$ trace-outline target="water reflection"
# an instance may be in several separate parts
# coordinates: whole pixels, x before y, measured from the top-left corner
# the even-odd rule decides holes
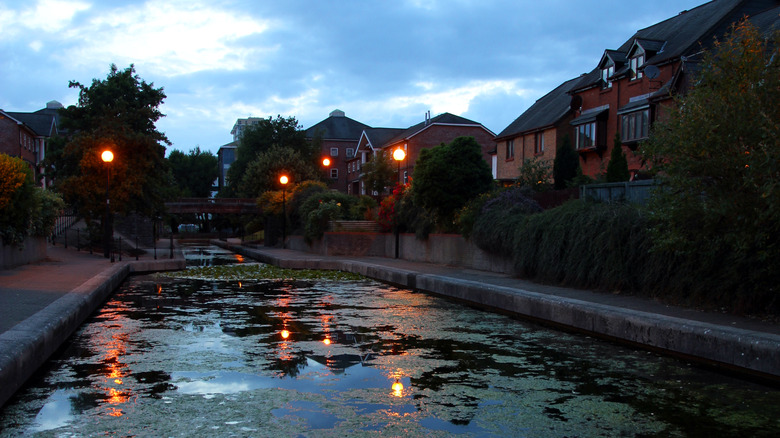
[[[780,398],[778,391],[694,369],[676,361],[546,329],[375,282],[161,280],[152,276],[131,278],[77,335],[71,347],[51,365],[51,371],[2,412],[0,429],[12,435],[32,431],[54,431],[54,435],[138,434],[179,435],[175,422],[186,424],[190,435],[287,435],[353,432],[393,435],[470,434],[485,436],[653,436],[720,435],[771,436],[780,426]],[[216,249],[189,249],[195,260],[235,258]]]

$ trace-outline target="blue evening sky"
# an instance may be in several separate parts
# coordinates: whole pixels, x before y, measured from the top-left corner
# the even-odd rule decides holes
[[[615,49],[638,30],[705,3],[701,0],[626,1],[622,0],[406,0],[378,1],[228,0],[116,1],[64,0],[0,0],[0,110],[30,112],[43,108],[48,101],[57,100],[67,106],[77,103],[77,90],[68,88],[70,79],[89,85],[93,78],[105,79],[113,62],[121,69],[133,64],[142,79],[164,89],[167,97],[161,109],[166,116],[157,124],[179,150],[188,151],[196,146],[213,151],[232,140],[230,131],[237,117],[295,116],[305,129],[327,117],[332,109],[341,109],[351,118],[375,127],[407,127],[423,120],[427,110],[433,115],[448,112],[472,119],[498,134],[532,103],[564,81],[594,69],[605,49]]]

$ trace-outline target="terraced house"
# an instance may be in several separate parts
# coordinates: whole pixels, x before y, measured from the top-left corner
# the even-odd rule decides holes
[[[684,93],[694,80],[704,50],[710,48],[716,38],[721,39],[735,23],[746,17],[761,30],[778,29],[780,20],[780,0],[715,0],[638,31],[616,49],[606,49],[594,69],[575,80],[568,81],[540,100],[497,136],[497,163],[505,163],[503,171],[499,171],[499,179],[512,178],[513,173],[508,163],[512,160],[511,153],[521,157],[538,156],[553,159],[555,145],[549,141],[559,141],[563,133],[569,132],[574,147],[579,154],[583,174],[596,178],[604,173],[617,135],[619,144],[626,154],[632,179],[642,178],[643,164],[637,151],[642,141],[648,137],[653,122],[663,117],[664,111],[674,104],[673,96]],[[568,87],[568,109],[560,91]],[[542,135],[544,142],[543,151],[538,145],[538,135]],[[529,142],[534,145],[533,156],[527,146]],[[518,168],[522,161],[516,163]]]

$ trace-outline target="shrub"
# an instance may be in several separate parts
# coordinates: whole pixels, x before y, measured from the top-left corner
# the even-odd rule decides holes
[[[377,201],[371,197],[366,195],[361,195],[358,200],[350,209],[350,219],[357,220],[375,220],[375,215],[374,211],[378,205]]]
[[[333,220],[337,220],[341,218],[342,206],[334,200],[322,202],[313,210],[308,213],[305,223],[304,237],[306,242],[310,243],[321,238],[328,227],[329,222]]]
[[[519,186],[525,186],[537,191],[545,191],[551,188],[550,180],[552,176],[552,167],[549,161],[536,157],[525,160],[519,169],[519,175],[515,182]]]
[[[494,252],[509,257],[513,252],[515,247],[514,236],[516,230],[525,226],[528,215],[541,212],[542,208],[530,196],[530,188],[516,186],[511,188],[497,192],[492,196],[485,200],[479,216],[474,223],[471,236],[477,246],[487,251]]]

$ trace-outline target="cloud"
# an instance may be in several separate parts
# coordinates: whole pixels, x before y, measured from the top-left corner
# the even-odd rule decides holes
[[[22,33],[27,29],[52,33],[61,31],[69,26],[76,14],[91,8],[91,4],[80,1],[54,0],[40,0],[36,2],[24,4],[21,8],[15,10],[5,4],[0,4],[0,31],[6,39]]]
[[[105,65],[109,63],[142,65],[153,74],[169,77],[179,76],[206,70],[230,71],[247,69],[265,54],[278,49],[272,44],[256,47],[244,43],[245,39],[262,34],[272,26],[272,21],[253,18],[237,10],[233,11],[212,8],[209,4],[188,1],[164,2],[149,1],[139,6],[109,10],[92,18],[82,25],[64,31],[63,37],[75,43],[60,55],[61,62],[72,62],[79,66]]]

